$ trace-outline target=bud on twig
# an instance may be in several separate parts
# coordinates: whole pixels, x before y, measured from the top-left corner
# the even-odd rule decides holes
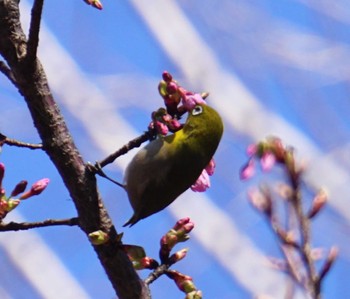
[[[100,230],[93,232],[88,235],[90,242],[94,245],[101,245],[107,243],[109,241],[109,237],[107,233],[102,231],[103,230]]]
[[[204,298],[202,296],[202,292],[200,290],[197,290],[187,293],[185,299],[200,299]]]
[[[326,275],[329,271],[333,265],[338,255],[338,248],[334,246],[330,248],[330,250],[325,262],[325,263],[320,271],[319,277],[319,281],[323,281],[322,280]]]
[[[19,182],[15,187],[11,193],[10,197],[14,197],[20,194],[25,191],[27,185],[27,181],[25,180],[23,180]]]
[[[310,219],[312,218],[319,213],[319,212],[325,205],[328,199],[328,196],[325,190],[323,189],[321,189],[316,195],[313,200],[312,205],[309,212],[308,213],[308,218]]]
[[[177,271],[173,270],[168,270],[166,273],[166,274],[169,278],[173,279],[177,286],[180,290],[186,293],[190,293],[191,292],[196,291],[196,288],[191,277],[183,274]]]
[[[183,248],[185,249],[182,249],[171,255],[169,259],[169,264],[171,264],[171,265],[185,258],[189,249],[187,248]]]
[[[161,239],[160,243],[161,247],[159,255],[162,262],[162,263],[166,262],[169,257],[170,252],[172,249],[177,243],[186,241],[190,238],[188,234],[194,227],[194,223],[189,220],[191,219],[187,217],[179,220],[172,229],[167,232]]]
[[[30,190],[24,193],[20,196],[20,199],[23,200],[35,195],[39,195],[41,192],[45,190],[50,181],[48,178],[43,178],[45,179],[42,179],[33,184]]]

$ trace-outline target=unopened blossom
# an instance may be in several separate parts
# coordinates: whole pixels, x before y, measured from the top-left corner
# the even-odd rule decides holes
[[[205,192],[210,186],[210,179],[207,171],[206,170],[204,168],[201,174],[194,184],[191,186],[191,190],[195,192]]]
[[[33,184],[30,190],[24,193],[20,196],[20,199],[23,200],[35,195],[39,195],[41,192],[45,190],[50,181],[48,178],[43,178],[45,179],[42,179]]]
[[[201,104],[206,104],[205,100],[202,98],[200,94],[188,94],[190,95],[185,95],[182,99],[182,105],[185,109],[187,111],[191,111],[196,105]]]

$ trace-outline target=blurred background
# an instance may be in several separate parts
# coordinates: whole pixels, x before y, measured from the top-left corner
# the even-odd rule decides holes
[[[344,298],[350,295],[349,272],[350,246],[350,215],[348,206],[350,191],[350,106],[349,95],[350,55],[350,7],[348,1],[312,0],[213,0],[157,0],[103,1],[104,10],[99,11],[78,0],[46,1],[40,38],[39,56],[45,68],[51,89],[85,161],[97,161],[142,133],[148,127],[151,112],[163,105],[157,90],[157,85],[165,69],[187,90],[211,92],[208,101],[223,117],[225,128],[223,139],[215,157],[217,165],[211,188],[205,193],[186,192],[170,207],[130,228],[122,229],[122,224],[133,214],[123,190],[103,179],[98,179],[102,196],[118,230],[124,232],[125,243],[142,245],[150,257],[158,257],[160,237],[181,217],[189,216],[196,225],[188,242],[175,248],[190,247],[189,255],[173,268],[193,277],[196,286],[203,291],[205,298],[284,298],[290,284],[287,278],[269,265],[268,257],[280,255],[277,244],[264,219],[247,202],[247,190],[260,182],[270,182],[283,176],[280,170],[267,177],[260,174],[249,182],[239,181],[239,169],[247,160],[245,149],[249,145],[269,135],[280,136],[285,143],[295,147],[298,158],[308,166],[305,176],[309,190],[325,186],[330,196],[329,204],[312,223],[313,246],[328,249],[333,245],[339,246],[340,256],[324,282],[323,298]],[[53,299],[116,299],[112,287],[85,236],[75,227],[53,227],[21,232],[0,234],[0,299]],[[9,193],[18,181],[26,178],[30,184],[43,177],[49,177],[52,181],[44,193],[21,204],[6,220],[27,221],[68,218],[76,215],[72,202],[57,172],[42,152],[4,146],[0,159],[6,166],[5,187]],[[4,76],[0,76],[0,132],[12,138],[30,142],[40,142],[23,99]],[[150,287],[154,298],[178,299],[185,297],[167,277],[162,277]],[[125,167],[137,150],[133,150],[105,169],[109,175],[121,180]],[[21,17],[27,33],[32,1],[21,0]],[[295,298],[306,298],[301,291],[295,291]],[[146,269],[139,274],[144,278],[149,273]]]

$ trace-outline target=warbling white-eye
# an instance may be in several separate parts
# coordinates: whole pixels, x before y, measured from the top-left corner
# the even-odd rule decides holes
[[[223,124],[220,116],[214,109],[205,104],[200,104],[195,106],[192,110],[188,112],[188,117],[182,129],[170,135],[164,137],[160,137],[152,141],[138,152],[127,167],[124,179],[124,187],[127,192],[134,214],[124,226],[133,225],[140,220],[160,211],[169,205],[181,194],[194,184],[204,168],[206,167],[212,158],[220,142],[223,131]]]

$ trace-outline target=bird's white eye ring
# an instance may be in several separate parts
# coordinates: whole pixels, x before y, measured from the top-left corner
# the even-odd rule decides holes
[[[197,107],[196,105],[192,111],[192,115],[195,115],[193,116],[201,114],[203,111],[203,107],[198,105]]]

